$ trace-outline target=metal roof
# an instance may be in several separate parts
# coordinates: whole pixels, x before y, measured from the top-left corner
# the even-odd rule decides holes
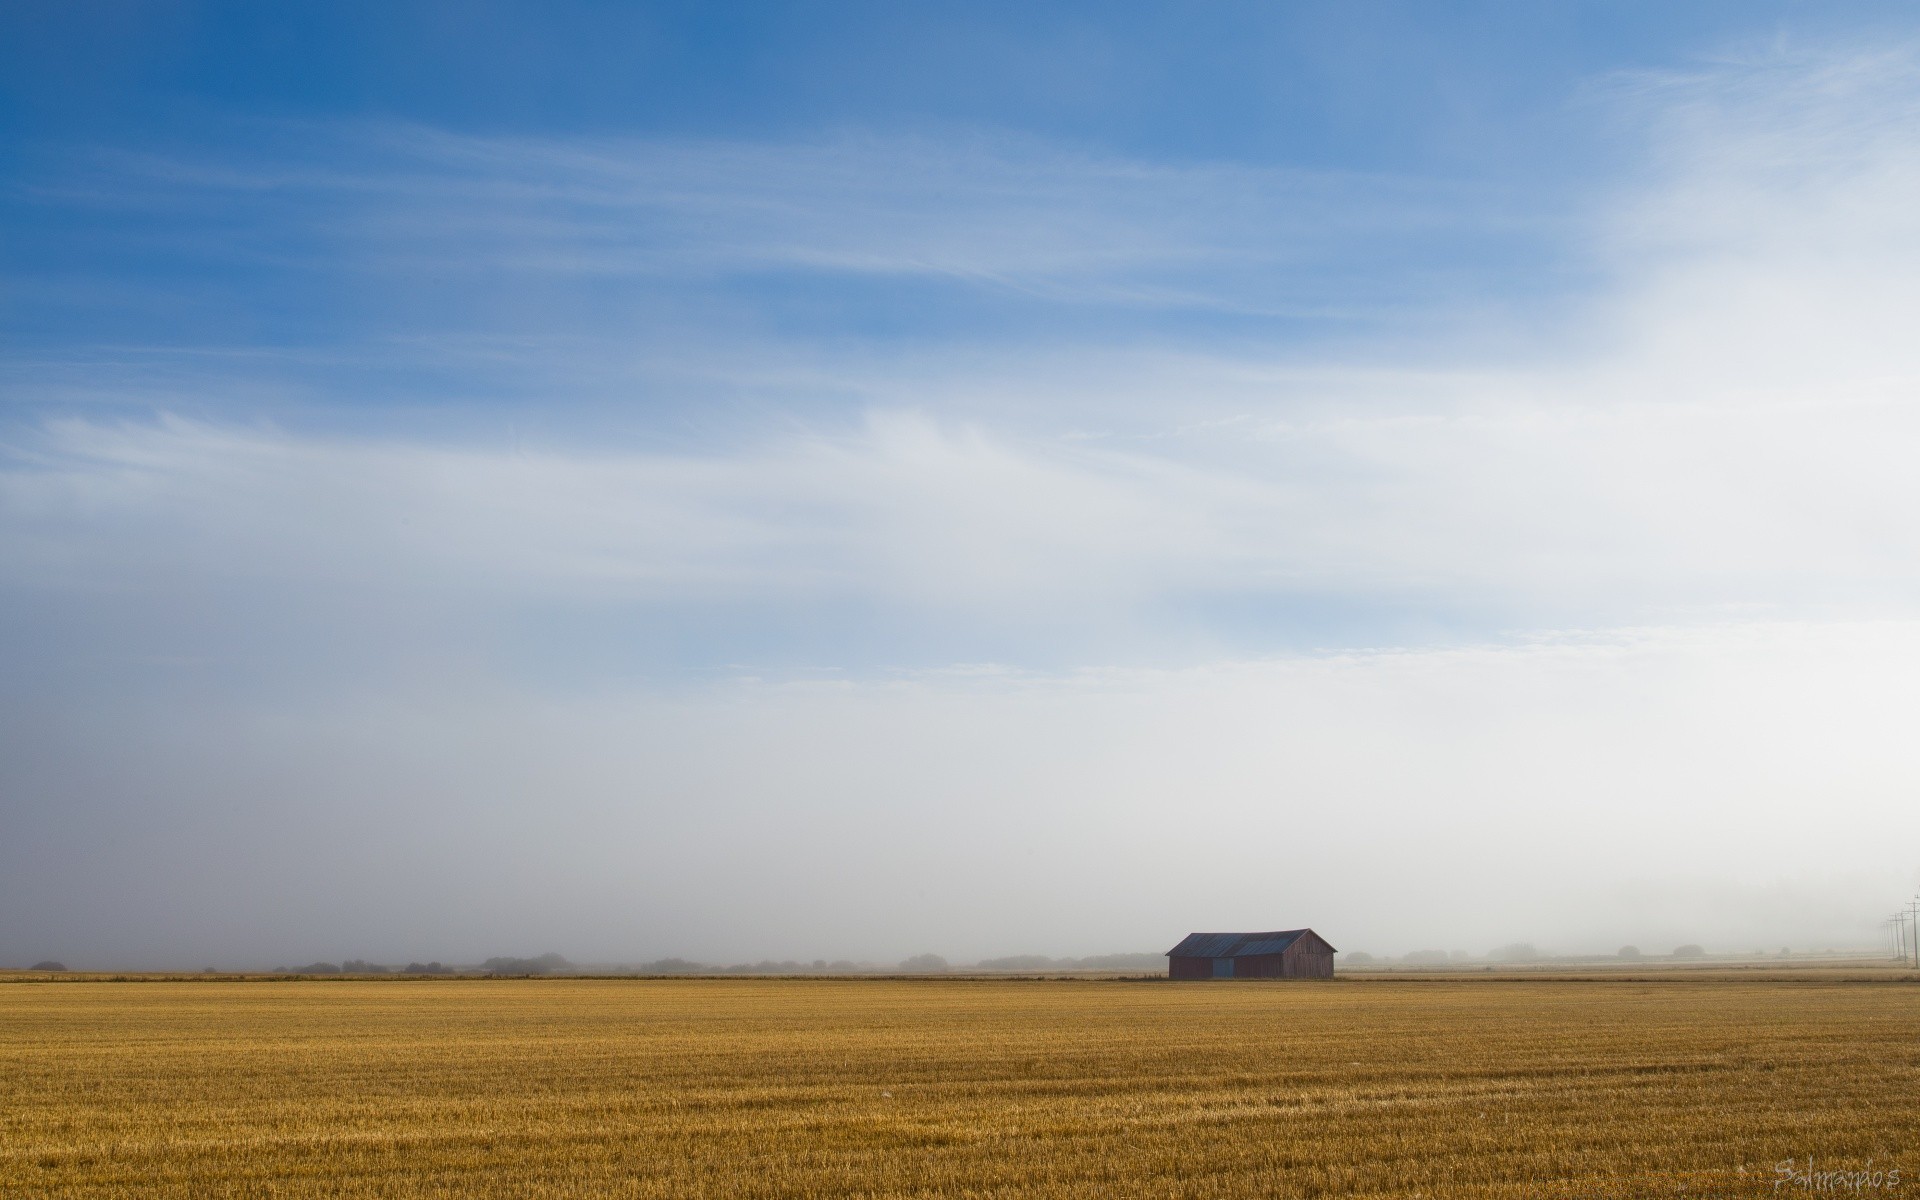
[[[1172,957],[1220,958],[1281,953],[1302,935],[1311,932],[1308,928],[1282,931],[1227,933],[1191,933],[1167,954]]]

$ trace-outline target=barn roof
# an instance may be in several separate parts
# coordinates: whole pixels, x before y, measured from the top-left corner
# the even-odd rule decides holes
[[[1313,933],[1309,928],[1283,931],[1226,933],[1191,933],[1167,954],[1172,957],[1218,958],[1282,953],[1300,937]]]

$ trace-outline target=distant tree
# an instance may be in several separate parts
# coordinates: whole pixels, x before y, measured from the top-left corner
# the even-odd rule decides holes
[[[1043,971],[1053,969],[1060,965],[1060,961],[1044,955],[1015,955],[983,960],[976,964],[980,969],[994,971]]]
[[[482,965],[484,970],[497,975],[539,975],[566,968],[571,965],[565,958],[556,953],[547,953],[534,958],[496,957],[487,959]]]
[[[637,973],[655,975],[686,974],[700,973],[709,969],[702,964],[676,957],[662,959],[640,965]]]
[[[386,966],[361,960],[348,960],[341,965],[342,973],[355,974],[381,974],[390,973],[390,969]]]
[[[438,961],[433,961],[428,963],[410,962],[404,969],[404,974],[427,975],[450,974],[451,970]]]
[[[1403,961],[1411,965],[1445,965],[1449,960],[1448,952],[1441,950],[1419,950],[1408,953],[1403,957]]]
[[[1687,944],[1677,947],[1673,952],[1673,957],[1677,959],[1691,959],[1704,958],[1707,954],[1703,947],[1697,944]]]
[[[735,973],[769,975],[783,975],[804,973],[807,968],[796,960],[762,960],[755,963],[735,964],[724,969],[728,972]]]
[[[857,973],[862,969],[860,964],[849,960],[835,960],[829,964],[827,969],[831,972],[840,973]]]
[[[1534,962],[1542,956],[1532,943],[1518,942],[1507,944],[1492,952],[1489,957],[1497,961],[1508,962]]]
[[[1348,965],[1359,965],[1370,964],[1375,961],[1374,956],[1367,952],[1362,951],[1346,952],[1345,957]]]
[[[1450,952],[1449,958],[1452,962],[1461,963],[1472,961],[1473,956],[1470,952],[1463,950],[1457,949]]]
[[[1062,960],[1082,969],[1116,971],[1162,971],[1166,969],[1167,962],[1165,954],[1141,953],[1120,953],[1090,956],[1076,960]]]
[[[927,953],[914,956],[900,963],[899,968],[903,973],[944,973],[950,969],[947,960],[936,954]]]
[[[35,964],[31,969],[37,971],[64,972],[68,969],[64,964],[53,960],[44,960]]]
[[[308,975],[333,974],[339,974],[342,970],[341,965],[322,961],[291,969],[288,973]]]
[[[1616,953],[1618,958],[1625,960],[1639,960],[1644,956],[1638,947],[1633,945],[1623,945]]]

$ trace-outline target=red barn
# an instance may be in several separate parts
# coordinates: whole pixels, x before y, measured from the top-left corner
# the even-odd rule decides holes
[[[1247,933],[1191,933],[1168,953],[1170,979],[1243,978],[1332,978],[1335,948],[1309,928],[1283,931]]]

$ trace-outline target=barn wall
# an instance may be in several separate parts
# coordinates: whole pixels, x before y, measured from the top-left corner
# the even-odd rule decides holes
[[[1238,956],[1234,958],[1233,978],[1332,978],[1333,955],[1309,950],[1299,951],[1290,948],[1285,954]],[[1177,979],[1200,979],[1213,978],[1211,958],[1170,958],[1170,977]]]
[[[1333,953],[1304,944],[1305,938],[1289,948],[1281,957],[1286,963],[1282,975],[1289,978],[1333,978]]]

